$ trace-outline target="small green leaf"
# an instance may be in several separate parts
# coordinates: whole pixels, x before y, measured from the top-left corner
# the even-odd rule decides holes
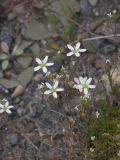
[[[0,80],[0,84],[9,89],[16,87],[18,84],[18,82],[14,80],[10,79],[9,80],[4,78],[3,78],[1,79]]]
[[[73,34],[73,25],[71,23],[67,23],[64,27],[64,33],[66,38],[68,39],[72,38]]]
[[[9,61],[8,60],[4,60],[2,63],[2,69],[5,70],[6,70],[9,64]]]
[[[30,64],[32,62],[32,58],[30,57],[19,57],[17,60],[17,62],[21,64],[23,68],[27,68]]]
[[[23,49],[20,48],[16,45],[13,50],[12,56],[13,55],[19,56],[22,55],[24,53]]]
[[[57,17],[53,14],[49,13],[46,15],[49,22],[54,26],[56,25],[58,20],[57,21]]]
[[[0,60],[4,60],[8,59],[8,55],[7,55],[3,53],[1,54],[0,55]]]
[[[18,74],[18,78],[17,78],[21,85],[25,87],[30,81],[32,79],[34,72],[34,71],[33,67],[30,67],[26,69],[21,73],[20,74],[19,76]]]

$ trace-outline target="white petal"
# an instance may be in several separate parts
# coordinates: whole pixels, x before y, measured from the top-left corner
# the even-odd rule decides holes
[[[47,94],[51,94],[51,90],[47,90],[43,93],[46,95]]]
[[[92,78],[89,78],[86,82],[86,84],[90,84],[90,83],[92,80]]]
[[[48,56],[46,56],[43,61],[45,64],[48,60]]]
[[[1,104],[0,103],[0,108],[4,108],[5,107]]]
[[[5,98],[1,101],[6,102],[8,100]]]
[[[59,82],[57,81],[56,80],[53,87],[56,88],[58,87]]]
[[[5,111],[10,114],[11,113],[13,113],[8,109]]]
[[[47,63],[46,66],[50,66],[54,65],[54,63]]]
[[[52,88],[51,84],[47,83],[45,83],[48,88],[51,89],[52,89]]]
[[[9,109],[15,107],[13,106],[8,106]]]
[[[66,56],[71,56],[75,53],[72,52],[70,52],[66,54],[68,55]]]
[[[87,95],[88,93],[88,89],[86,88],[84,88],[84,94]]]
[[[57,88],[57,90],[56,88],[57,92],[60,92],[65,90],[62,88]]]
[[[34,68],[34,71],[37,71],[42,67],[38,66]]]
[[[74,78],[74,80],[78,85],[80,82],[78,78]]]
[[[78,52],[76,52],[75,55],[76,57],[80,57],[80,53]]]
[[[97,86],[93,85],[89,85],[89,88],[93,89],[94,88]]]
[[[56,92],[53,92],[54,99],[55,98],[59,97],[58,96]]]
[[[83,77],[79,77],[79,80],[82,85],[83,83],[84,85],[85,81]]]
[[[84,77],[84,82],[86,82],[87,78],[88,77]]]
[[[87,50],[85,49],[80,49],[79,52],[85,52]]]
[[[75,85],[72,87],[78,89],[78,85]]]
[[[74,49],[69,43],[67,46],[72,52]]]
[[[83,92],[83,88],[80,88],[79,91],[82,92]]]
[[[2,109],[0,109],[0,113],[3,113],[5,111]]]
[[[47,69],[48,68],[44,67],[42,69],[44,73],[47,73]]]
[[[80,42],[78,42],[75,47],[77,50],[80,48]]]
[[[74,85],[73,87],[79,90],[81,90],[83,88],[82,85]]]
[[[5,107],[8,107],[9,106],[9,102],[7,101],[6,100]]]
[[[36,62],[39,64],[43,63],[42,62],[39,58],[36,58]]]

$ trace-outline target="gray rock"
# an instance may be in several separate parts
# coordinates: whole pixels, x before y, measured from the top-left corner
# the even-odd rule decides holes
[[[19,137],[17,133],[12,133],[8,134],[7,138],[9,143],[11,144],[9,145],[17,145],[19,140]]]
[[[27,28],[26,30],[26,28],[22,28],[22,35],[27,39],[35,40],[39,40],[47,38],[51,36],[52,36],[52,32],[51,32],[43,25],[44,24],[36,20],[32,20]]]
[[[34,56],[38,56],[40,53],[40,48],[38,43],[37,42],[35,43],[31,46],[32,53],[33,51]]]
[[[81,0],[80,3],[80,12],[81,12],[83,16],[92,16],[93,15],[92,11],[92,7],[89,3],[88,0]]]
[[[98,51],[100,54],[107,55],[113,54],[117,49],[117,46],[111,43],[106,44],[108,43],[104,44],[106,45],[100,46],[100,48],[98,48]]]
[[[52,121],[46,118],[45,117],[42,121],[42,122],[46,128],[52,128],[53,126],[53,125]]]

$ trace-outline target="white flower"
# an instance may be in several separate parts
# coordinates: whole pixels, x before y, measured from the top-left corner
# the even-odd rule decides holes
[[[120,149],[117,154],[119,157],[120,155]]]
[[[111,18],[112,18],[112,13],[111,12],[106,15]]]
[[[111,64],[111,61],[108,59],[106,59],[105,63],[107,63]]]
[[[76,55],[74,56],[78,57],[80,56],[80,52],[85,52],[87,50],[85,49],[81,49],[80,46],[80,42],[79,42],[73,47],[69,44],[66,46],[71,50],[68,54],[67,52],[67,56],[69,56]]]
[[[39,71],[37,70],[42,69],[44,73],[47,73],[47,66],[51,66],[55,64],[53,63],[47,63],[48,59],[48,56],[47,56],[42,60],[41,60],[38,58],[36,58],[36,62],[38,63],[38,66],[34,68],[34,71]]]
[[[51,72],[49,70],[45,75],[46,77],[51,75]]]
[[[77,61],[73,61],[70,63],[74,66],[76,62]]]
[[[90,152],[94,152],[94,149],[92,148],[90,148]]]
[[[111,12],[114,14],[118,13],[117,12],[117,10],[115,9]]]
[[[90,84],[92,80],[92,78],[88,78],[87,80],[87,77],[81,77],[81,76],[78,78],[74,78],[74,80],[76,83],[73,87],[77,89],[81,92],[84,92],[85,95],[89,95],[88,93],[89,87],[91,89],[95,88],[95,85],[90,85]]]
[[[117,124],[117,128],[120,128],[120,124]]]
[[[87,100],[88,99],[90,98],[90,94],[88,93],[89,94],[84,94],[83,99]]]
[[[95,113],[97,118],[99,118],[100,114],[97,110]]]
[[[42,84],[38,84],[38,89],[40,89],[44,88],[44,83],[40,83]]]
[[[58,75],[57,73],[56,78],[57,79],[59,79],[64,76],[62,75]]]
[[[9,106],[9,103],[7,99],[3,99],[2,102],[1,104],[0,102],[0,113],[6,112],[10,114],[11,113],[12,113],[10,109],[14,107],[13,106]]]
[[[58,88],[58,86],[59,82],[57,81],[55,81],[53,85],[54,86],[50,85],[52,84],[46,83],[47,88],[49,88],[49,90],[47,90],[43,93],[46,94],[52,94],[54,98],[57,98],[58,97],[57,92],[60,92],[65,90],[62,88]]]
[[[95,136],[92,136],[91,139],[93,142],[95,140]]]
[[[78,105],[77,107],[76,105],[74,109],[77,111],[79,111]]]

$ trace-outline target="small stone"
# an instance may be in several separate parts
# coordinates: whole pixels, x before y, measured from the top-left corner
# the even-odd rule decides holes
[[[104,67],[104,63],[103,59],[99,58],[95,60],[95,68],[98,69],[103,69]]]
[[[81,0],[80,3],[80,12],[81,12],[83,16],[92,16],[93,14],[92,10],[92,6],[89,4],[88,0]]]
[[[45,117],[42,121],[42,122],[46,127],[47,128],[52,128],[53,126],[53,122],[46,118]]]
[[[31,46],[31,49],[35,57],[39,55],[40,53],[40,48],[38,43],[37,42],[35,43]]]
[[[33,78],[34,81],[38,82],[39,81],[43,81],[44,80],[44,76],[41,74],[36,74]]]
[[[53,35],[52,34],[44,25],[42,25],[44,24],[35,20],[32,20],[29,24],[29,25],[27,29],[25,28],[22,29],[22,34],[25,38],[33,40],[39,40],[47,38]]]
[[[18,85],[13,92],[11,96],[13,98],[15,98],[23,94],[25,88],[21,85]]]
[[[24,108],[18,108],[17,110],[17,114],[20,116],[22,116],[26,113],[26,109]]]
[[[13,144],[13,146],[18,144],[19,137],[17,133],[10,133],[7,137],[8,141],[12,146]]]
[[[117,46],[114,44],[107,42],[109,43],[105,43],[107,44],[102,46],[99,48],[99,53],[103,54],[104,55],[111,55],[109,54],[113,55],[112,54],[117,51]]]
[[[105,60],[104,56],[96,55],[92,55],[89,60],[89,62],[92,66],[93,67],[94,67],[99,70],[100,69],[104,69],[105,64],[104,60],[105,62]]]

